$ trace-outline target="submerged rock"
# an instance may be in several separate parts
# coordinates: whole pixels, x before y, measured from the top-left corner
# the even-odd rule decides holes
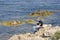
[[[2,25],[7,26],[17,26],[22,25],[26,22],[20,21],[6,21],[2,23]]]
[[[29,20],[24,21],[30,24],[34,24],[35,22],[35,21],[31,19],[27,19]]]
[[[26,19],[28,20],[16,21],[17,20],[5,21],[1,22],[0,25],[11,27],[9,26],[20,26],[26,23],[31,24],[35,24],[37,22],[35,20],[31,19]]]
[[[44,16],[49,16],[53,14],[53,12],[46,10],[42,10],[44,11],[40,11],[34,12],[29,14],[29,16],[33,17]]]

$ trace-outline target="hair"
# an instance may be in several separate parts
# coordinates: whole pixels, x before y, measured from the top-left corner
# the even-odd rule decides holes
[[[38,23],[42,25],[39,26],[43,26],[43,22],[41,20],[37,22],[40,22]]]
[[[39,23],[36,24],[39,25]]]

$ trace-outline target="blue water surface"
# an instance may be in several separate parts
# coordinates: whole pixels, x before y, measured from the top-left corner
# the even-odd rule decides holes
[[[48,25],[48,23],[53,24],[60,25],[60,0],[0,0],[0,20],[4,20],[2,21],[9,20],[17,20],[17,19],[21,20],[21,19],[23,20],[28,17],[26,15],[33,12],[40,10],[50,10],[55,12],[55,14],[49,17],[46,17],[45,20],[47,20],[43,23],[47,23]],[[29,32],[33,31],[32,26],[33,25],[26,24],[25,25],[17,27],[12,27],[0,26],[0,34],[3,33],[15,34],[23,32],[24,33],[25,32]],[[59,11],[58,12],[58,10],[59,10]],[[24,17],[25,17],[25,18],[24,19]]]

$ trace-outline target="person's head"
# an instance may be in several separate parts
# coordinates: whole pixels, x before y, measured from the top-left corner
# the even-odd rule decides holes
[[[42,25],[43,27],[43,22],[41,21],[42,20],[38,21],[41,27]]]

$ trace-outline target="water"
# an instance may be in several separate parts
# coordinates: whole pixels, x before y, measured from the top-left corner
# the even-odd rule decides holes
[[[60,25],[60,0],[0,0],[0,20],[4,20],[2,21],[9,20],[14,20],[12,19],[16,20],[19,19],[19,20],[23,19],[22,20],[28,17],[26,15],[32,12],[34,12],[38,10],[50,10],[55,12],[54,15],[50,16],[51,17],[46,17],[45,20],[47,20],[43,23],[49,23],[55,25],[53,24],[58,25]],[[26,32],[31,32],[31,29],[33,32],[32,25],[26,24],[25,25],[17,27],[10,27],[0,26],[0,34],[4,33],[15,34],[21,33],[24,32],[22,33]],[[59,11],[58,12],[58,10],[59,10]],[[28,30],[29,31],[27,31],[27,30]]]

